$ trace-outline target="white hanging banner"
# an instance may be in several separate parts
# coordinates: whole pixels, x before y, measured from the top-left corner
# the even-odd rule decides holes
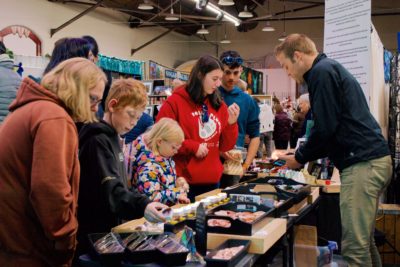
[[[369,96],[371,81],[371,16],[371,0],[325,0],[325,18],[324,41],[324,52],[329,57],[341,63],[359,82],[362,88],[368,103],[369,103]]]

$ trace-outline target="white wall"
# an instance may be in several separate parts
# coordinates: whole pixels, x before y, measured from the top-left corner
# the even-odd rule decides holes
[[[284,99],[286,97],[290,96],[292,100],[297,98],[296,97],[296,84],[294,80],[289,77],[283,69],[266,69],[267,83],[267,94],[271,95],[275,94],[280,100]]]
[[[0,18],[0,30],[11,25],[22,25],[29,28],[41,39],[43,48],[43,55],[47,54],[51,54],[55,41],[64,37],[78,37],[84,35],[91,35],[96,39],[99,44],[101,53],[110,56],[126,59],[142,60],[146,61],[150,59],[167,66],[174,66],[179,62],[189,59],[189,47],[187,41],[189,37],[176,33],[171,33],[165,36],[139,51],[131,57],[130,53],[132,49],[140,46],[166,30],[158,27],[150,28],[130,29],[125,22],[127,21],[128,17],[120,12],[110,11],[100,8],[82,17],[57,33],[51,39],[50,34],[50,29],[58,27],[78,14],[82,11],[88,8],[88,6],[73,4],[64,4],[54,3],[44,0],[0,0],[1,13]]]

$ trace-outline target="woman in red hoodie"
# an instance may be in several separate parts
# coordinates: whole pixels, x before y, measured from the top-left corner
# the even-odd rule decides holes
[[[159,120],[163,117],[168,117],[177,121],[183,130],[186,138],[178,152],[174,157],[177,171],[177,175],[185,177],[190,185],[190,190],[188,197],[193,201],[195,196],[217,188],[222,174],[223,168],[219,158],[219,151],[226,152],[234,147],[238,134],[238,127],[236,122],[240,111],[236,104],[227,107],[219,95],[218,88],[220,86],[223,72],[223,65],[219,60],[209,55],[205,55],[200,58],[192,69],[188,83],[177,88],[162,106],[158,115],[157,120]]]

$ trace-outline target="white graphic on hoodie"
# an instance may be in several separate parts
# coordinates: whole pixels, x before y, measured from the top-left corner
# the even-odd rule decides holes
[[[215,134],[217,127],[216,123],[214,119],[215,117],[211,115],[207,123],[202,123],[201,118],[198,118],[199,130],[199,135],[201,138],[206,140],[209,139]]]

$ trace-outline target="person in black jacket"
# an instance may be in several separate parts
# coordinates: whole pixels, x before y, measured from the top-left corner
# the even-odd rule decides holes
[[[350,266],[381,266],[380,258],[373,237],[378,200],[380,195],[389,183],[392,172],[392,164],[388,145],[381,133],[380,127],[370,112],[365,96],[358,82],[342,65],[326,56],[317,52],[314,42],[302,34],[290,34],[275,50],[276,58],[289,75],[299,83],[306,83],[308,87],[311,107],[314,123],[306,143],[296,150],[295,155],[281,156],[290,168],[298,168],[307,162],[328,156],[339,170],[341,179],[340,205],[342,226],[342,254]]]
[[[123,221],[143,217],[152,222],[160,222],[165,220],[162,212],[167,206],[157,202],[151,202],[148,198],[137,191],[128,189],[128,181],[125,166],[120,135],[126,133],[136,124],[144,110],[147,102],[147,95],[143,84],[133,79],[121,79],[113,83],[106,101],[104,120],[96,123],[84,125],[79,134],[79,157],[81,168],[81,174],[78,204],[78,242],[77,256],[88,251],[87,233],[95,233],[108,232]]]

